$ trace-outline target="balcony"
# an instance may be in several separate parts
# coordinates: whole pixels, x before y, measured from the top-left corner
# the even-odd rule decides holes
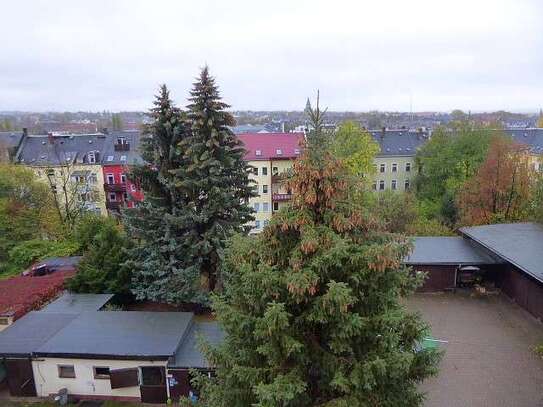
[[[114,144],[114,150],[117,151],[121,152],[124,151],[129,151],[130,149],[130,144],[128,143],[118,143]]]
[[[126,183],[112,183],[114,184],[105,183],[104,186],[104,190],[107,192],[126,192],[127,188]]]
[[[272,195],[272,200],[275,201],[279,202],[290,201],[292,198],[292,194],[290,193],[275,193],[273,194]]]

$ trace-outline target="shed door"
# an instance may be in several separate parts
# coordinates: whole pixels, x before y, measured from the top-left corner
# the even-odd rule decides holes
[[[166,379],[165,368],[161,366],[144,366],[140,368],[141,370],[141,383],[140,387],[141,397],[141,401],[145,403],[165,403],[167,399]]]
[[[8,388],[9,388],[11,396],[20,397],[36,397],[36,392],[31,361],[30,359],[6,359],[5,364],[7,375]]]
[[[170,380],[170,387],[169,385],[170,392],[170,396],[173,401],[178,401],[181,396],[188,397],[190,389],[190,385],[189,370],[170,370],[167,372],[171,375],[173,380]]]
[[[110,378],[111,388],[114,389],[130,387],[135,387],[139,385],[138,368],[128,368],[126,369],[122,369],[110,370]]]

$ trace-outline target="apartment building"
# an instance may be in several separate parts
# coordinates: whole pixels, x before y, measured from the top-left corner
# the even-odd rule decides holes
[[[246,159],[253,170],[251,178],[254,182],[258,192],[258,196],[251,199],[249,203],[255,210],[255,220],[252,224],[252,233],[259,233],[268,223],[273,213],[279,210],[291,200],[292,196],[285,183],[285,179],[294,162],[301,155],[304,138],[304,133],[247,133],[238,135],[239,139],[243,142],[246,150]]]
[[[106,200],[105,204],[107,209],[110,214],[114,214],[118,213],[122,207],[133,208],[136,202],[143,200],[143,192],[140,186],[136,183],[128,179],[128,173],[131,165],[143,164],[139,151],[140,131],[120,131],[108,134],[105,150],[102,160],[102,167]]]
[[[16,157],[17,162],[32,169],[40,179],[49,184],[53,192],[59,201],[71,211],[80,209],[105,215],[106,211],[103,174],[101,164],[102,155],[105,149],[106,141],[106,135],[101,133],[78,135],[58,135],[50,133],[46,135],[31,135],[24,137]]]
[[[427,132],[420,130],[411,130],[405,129],[391,130],[384,129],[376,131],[369,131],[374,139],[380,146],[380,151],[374,160],[375,172],[372,184],[372,189],[377,192],[386,190],[399,191],[405,191],[410,189],[414,178],[416,174],[415,157],[417,150],[428,140],[429,136]]]

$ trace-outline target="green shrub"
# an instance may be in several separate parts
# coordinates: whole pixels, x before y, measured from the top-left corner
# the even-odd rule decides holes
[[[27,268],[34,262],[50,257],[72,256],[78,252],[78,244],[72,241],[52,241],[46,240],[34,239],[20,243],[10,250],[6,269],[5,271],[10,274],[20,272]]]

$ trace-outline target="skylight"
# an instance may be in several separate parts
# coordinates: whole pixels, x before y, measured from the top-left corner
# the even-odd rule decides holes
[[[255,153],[256,156],[261,156],[262,155],[262,151],[260,150],[256,150]]]
[[[109,162],[113,161],[114,156],[109,155],[108,157],[107,155],[107,161]]]
[[[127,160],[127,156],[126,155],[122,155],[120,158],[121,161],[126,161]]]
[[[282,150],[281,149],[277,149],[276,152],[277,155],[282,155]]]

